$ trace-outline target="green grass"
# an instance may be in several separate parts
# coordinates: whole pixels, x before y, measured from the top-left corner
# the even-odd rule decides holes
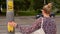
[[[15,14],[14,12],[15,16],[17,12],[18,16],[34,16],[38,14],[38,11],[31,10],[33,11],[28,10],[26,11],[17,11],[15,12],[14,10]],[[4,16],[6,16],[6,10],[5,9],[3,10],[1,15]],[[56,15],[60,15],[60,13],[56,13]]]
[[[37,14],[37,12],[35,11],[21,11],[15,12],[14,10],[14,14],[15,16],[17,12],[18,16],[33,16]],[[6,10],[3,10],[1,15],[4,16],[6,16]]]
[[[60,13],[55,14],[59,16],[60,16]]]
[[[33,16],[37,14],[35,11],[20,11],[16,14],[18,14],[18,16]]]

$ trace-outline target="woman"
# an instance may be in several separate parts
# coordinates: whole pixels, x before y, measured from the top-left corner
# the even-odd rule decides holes
[[[45,33],[46,34],[56,34],[56,26],[53,19],[49,16],[50,14],[51,8],[48,7],[48,5],[45,5],[42,10],[43,18],[43,29]],[[30,34],[35,31],[41,28],[42,18],[38,18],[32,25],[28,27],[26,25],[26,27],[19,25],[17,26],[19,27],[15,26],[18,28],[20,28],[20,32],[22,32],[22,34]]]
[[[48,3],[48,9],[49,7],[51,11],[53,4],[52,3]],[[55,16],[54,12],[50,12],[50,17],[54,18]],[[42,16],[43,16],[41,13],[37,15],[36,18],[37,19]]]

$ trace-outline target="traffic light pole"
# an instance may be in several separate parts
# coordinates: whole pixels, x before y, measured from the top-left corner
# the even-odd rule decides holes
[[[13,0],[6,0],[7,1],[7,12],[6,12],[7,23],[11,21],[14,21],[14,10],[13,10]],[[7,26],[7,31],[8,31],[8,34],[15,34],[15,28],[14,27],[12,27],[13,29],[12,31],[8,31],[8,30],[11,30],[11,29],[8,29],[11,28],[11,27],[8,28]],[[8,26],[8,25],[7,25]]]

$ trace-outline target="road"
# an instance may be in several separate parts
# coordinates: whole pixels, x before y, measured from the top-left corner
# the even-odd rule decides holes
[[[35,20],[35,17],[33,16],[18,16],[20,17],[15,17],[15,22],[19,24],[27,25],[31,25]],[[7,26],[6,17],[2,17],[1,15],[0,20],[0,34],[7,34]],[[57,29],[57,34],[60,34],[60,16],[56,16],[55,21],[56,21]],[[17,29],[15,30],[16,34],[20,34],[19,29]]]

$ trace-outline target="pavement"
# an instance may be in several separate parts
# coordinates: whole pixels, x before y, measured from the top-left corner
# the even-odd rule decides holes
[[[19,24],[27,25],[31,25],[35,20],[35,16],[17,16],[19,17],[15,17],[15,22]],[[0,16],[0,34],[7,34],[7,20],[5,16]],[[60,16],[56,16],[55,19],[57,27],[57,34],[60,34]],[[19,29],[15,29],[15,34],[21,34],[19,31]]]

